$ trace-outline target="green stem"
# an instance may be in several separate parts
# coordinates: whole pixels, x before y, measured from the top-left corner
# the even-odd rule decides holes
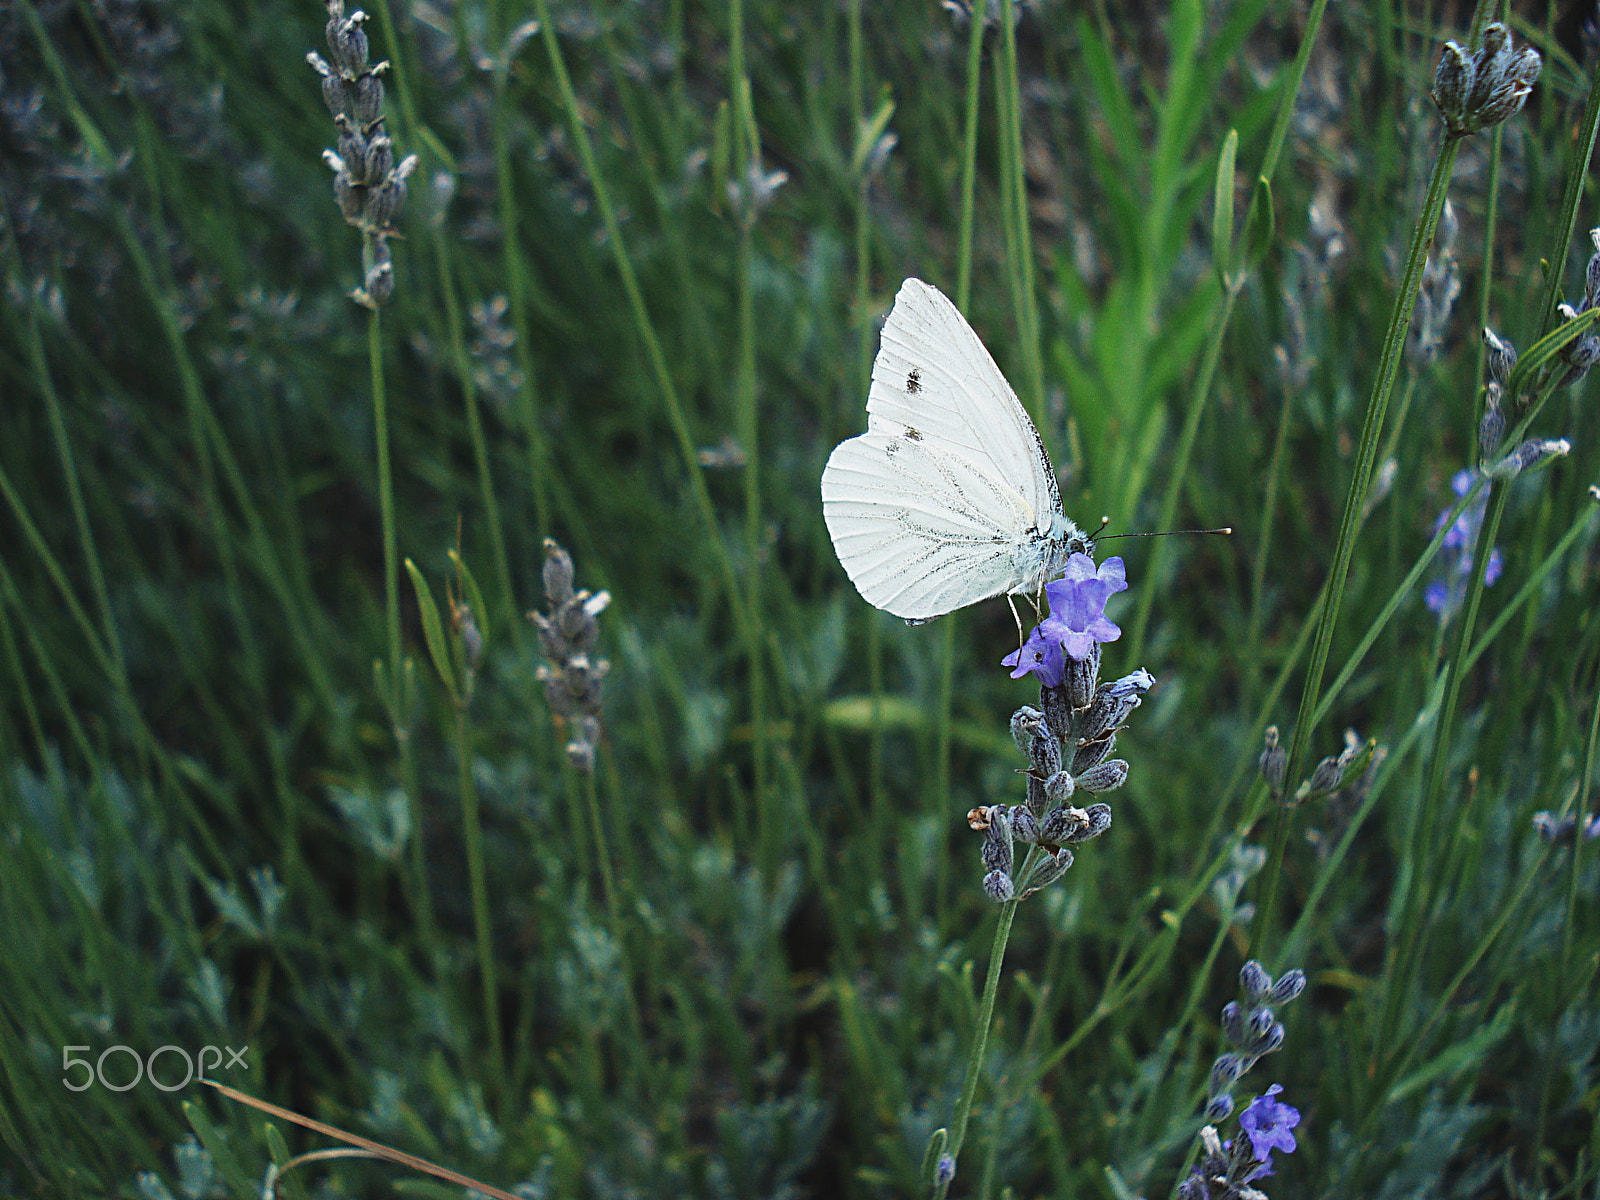
[[[1019,901],[1011,899],[1002,906],[993,942],[984,992],[977,1018],[972,1047],[969,1055],[964,1082],[955,1112],[946,1152],[950,1158],[958,1163],[985,1056],[1005,950]],[[934,1184],[932,1200],[945,1200],[950,1185],[948,1181]]]
[[[1292,787],[1312,734],[1313,714],[1330,651],[1385,418],[1429,248],[1442,209],[1460,142],[1447,134],[1434,165],[1420,219],[1415,226],[1401,283],[1396,293],[1359,442],[1354,473],[1346,499],[1333,565],[1328,576],[1327,597],[1314,641],[1287,760],[1285,777]],[[1272,934],[1286,833],[1274,837],[1274,850],[1262,883],[1264,902],[1259,929],[1264,937]],[[1290,819],[1286,809],[1275,818],[1282,824]]]
[[[456,735],[458,782],[462,804],[462,828],[468,863],[470,893],[476,937],[476,945],[491,1063],[490,1077],[503,1082],[505,1065],[499,1009],[497,976],[488,896],[478,795],[472,765],[470,730],[465,702],[456,708]]]

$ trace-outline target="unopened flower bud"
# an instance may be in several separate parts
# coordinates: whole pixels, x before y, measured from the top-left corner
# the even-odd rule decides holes
[[[1022,706],[1011,716],[1010,727],[1011,733],[1018,752],[1027,757],[1032,740],[1043,721],[1043,714],[1038,710],[1029,706]]]
[[[1062,686],[1073,709],[1080,709],[1088,705],[1094,697],[1101,659],[1100,643],[1092,643],[1090,653],[1082,659],[1076,659],[1069,655],[1065,656],[1065,672]]]
[[[1258,961],[1252,959],[1243,964],[1240,973],[1240,984],[1247,1003],[1251,1005],[1257,1004],[1272,988],[1273,982],[1271,977]]]
[[[1224,1053],[1215,1060],[1211,1069],[1208,1088],[1212,1096],[1224,1093],[1237,1081],[1241,1073],[1241,1062],[1238,1056],[1232,1053]]]
[[[1491,475],[1498,478],[1511,478],[1548,457],[1564,456],[1571,452],[1571,443],[1565,439],[1528,439],[1488,470]]]
[[[1209,1097],[1205,1110],[1205,1119],[1210,1122],[1218,1122],[1227,1118],[1233,1111],[1234,1103],[1231,1097],[1225,1093],[1219,1093]]]
[[[1237,1001],[1229,1001],[1221,1011],[1221,1026],[1225,1037],[1230,1044],[1240,1047],[1244,1040],[1244,1009]]]
[[[1014,864],[1014,856],[1011,839],[1008,830],[996,836],[1000,832],[998,824],[990,828],[982,843],[982,861],[986,871],[1008,873]]]
[[[1472,61],[1464,49],[1454,41],[1448,41],[1444,46],[1436,71],[1432,97],[1449,124],[1453,127],[1463,121],[1466,109],[1466,101],[1473,77]]]
[[[1059,844],[1077,840],[1088,827],[1088,817],[1084,810],[1071,807],[1060,807],[1049,811],[1039,825],[1039,838],[1050,844]]]
[[[1307,982],[1304,970],[1294,969],[1284,973],[1272,986],[1265,998],[1268,1004],[1276,1006],[1291,1002],[1303,992]]]
[[[1076,790],[1076,785],[1070,773],[1066,771],[1060,771],[1045,781],[1043,788],[1046,799],[1050,805],[1058,807],[1070,800]]]
[[[1504,437],[1505,419],[1501,408],[1502,384],[1492,381],[1486,387],[1484,414],[1480,420],[1478,431],[1481,451],[1486,458],[1495,453]]]
[[[1088,820],[1088,827],[1075,839],[1080,842],[1090,840],[1099,836],[1109,829],[1112,823],[1112,811],[1109,804],[1102,802],[1088,805],[1084,812]]]
[[[1281,1047],[1285,1037],[1285,1027],[1280,1023],[1273,1023],[1263,1035],[1249,1043],[1247,1047],[1249,1052],[1257,1058],[1276,1051]]]
[[[1078,788],[1092,793],[1100,793],[1116,789],[1122,786],[1126,779],[1129,768],[1126,760],[1112,759],[1074,777]]]
[[[1115,746],[1116,737],[1112,734],[1091,742],[1080,744],[1074,754],[1071,769],[1074,775],[1079,775],[1098,765],[1108,758]]]
[[[351,90],[353,94],[350,110],[357,121],[366,126],[378,120],[381,114],[385,90],[380,73],[387,64],[383,63],[357,77]]]
[[[1011,900],[1014,896],[1015,892],[1013,883],[1009,875],[1002,871],[994,870],[985,875],[982,883],[983,889],[988,897],[994,902],[999,903]]]
[[[1016,840],[1029,844],[1039,841],[1040,829],[1038,821],[1026,807],[1016,806],[1009,810],[1008,817],[1011,834]]]
[[[1492,380],[1504,386],[1519,356],[1513,343],[1495,333],[1492,329],[1485,327],[1483,331],[1483,339],[1487,348],[1487,364]]]

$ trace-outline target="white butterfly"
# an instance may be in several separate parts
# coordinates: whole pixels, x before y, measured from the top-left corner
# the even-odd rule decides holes
[[[985,599],[1010,594],[1037,595],[1045,582],[1061,574],[1073,552],[1088,552],[1090,541],[1063,512],[1055,473],[1037,430],[987,350],[953,303],[932,285],[910,277],[902,285],[883,329],[868,396],[868,432],[840,443],[829,456],[821,481],[824,517],[839,560],[866,601],[916,624]]]

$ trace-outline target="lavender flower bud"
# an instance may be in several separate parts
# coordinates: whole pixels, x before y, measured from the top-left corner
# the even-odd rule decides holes
[[[1586,334],[1567,347],[1562,353],[1562,357],[1569,365],[1569,370],[1562,378],[1558,386],[1569,386],[1581,380],[1600,358],[1600,336]]]
[[[1227,1041],[1234,1046],[1241,1046],[1244,1041],[1244,1012],[1242,1006],[1236,1001],[1229,1001],[1221,1011],[1221,1027]]]
[[[1125,782],[1129,768],[1125,760],[1111,759],[1075,777],[1077,788],[1093,793],[1101,793],[1119,788]]]
[[[937,1185],[945,1185],[953,1181],[956,1175],[956,1159],[951,1155],[946,1153],[938,1156],[935,1167],[933,1182]]]
[[[1436,71],[1432,97],[1449,125],[1454,126],[1462,121],[1465,115],[1467,95],[1471,87],[1474,73],[1472,61],[1462,47],[1454,41],[1448,41],[1444,46]]]
[[[1109,829],[1112,823],[1112,811],[1109,804],[1101,802],[1090,805],[1083,811],[1088,819],[1088,828],[1079,834],[1076,840],[1080,842],[1090,840],[1099,836]]]
[[[1060,743],[1052,731],[1046,726],[1041,726],[1032,738],[1027,752],[1030,764],[1037,776],[1046,779],[1062,769],[1062,749]]]
[[[1071,774],[1065,771],[1059,771],[1043,783],[1043,792],[1048,803],[1058,807],[1070,800],[1076,789],[1076,785]]]
[[[329,21],[328,32],[329,46],[335,66],[341,73],[353,78],[366,68],[369,50],[367,37],[362,27],[367,17],[364,12],[358,10],[346,19]]]
[[[1548,440],[1544,439],[1528,439],[1490,469],[1489,473],[1496,478],[1510,478],[1548,457],[1563,456],[1571,452],[1571,443],[1565,439]]]
[[[982,883],[983,889],[990,899],[997,903],[1002,903],[1013,899],[1015,893],[1013,883],[1009,875],[1001,871],[995,870],[985,875]]]
[[[387,64],[380,64],[371,70],[362,73],[354,82],[353,97],[350,108],[356,120],[364,126],[370,125],[380,118],[385,92],[380,73]]]
[[[986,871],[993,872],[1009,873],[1014,863],[1014,854],[1008,828],[1001,833],[998,822],[987,833],[982,844],[982,861]],[[998,831],[1001,836],[995,836]]]
[[[1049,844],[1060,844],[1079,839],[1089,825],[1088,815],[1084,810],[1070,807],[1062,807],[1051,810],[1039,824],[1039,838]]]
[[[378,135],[367,142],[365,154],[363,160],[362,175],[365,181],[375,182],[384,181],[395,165],[391,138],[386,135]]]
[[[1532,821],[1533,829],[1542,840],[1552,844],[1562,844],[1572,840],[1576,829],[1576,818],[1570,815],[1559,818],[1549,811],[1542,810],[1533,814]]]
[[[1486,457],[1493,455],[1504,438],[1505,420],[1501,407],[1502,385],[1498,382],[1492,381],[1486,386],[1485,401],[1485,410],[1478,429],[1481,453]]]
[[[1072,864],[1074,860],[1073,852],[1068,847],[1059,847],[1054,854],[1046,856],[1036,862],[1029,875],[1026,890],[1021,894],[1024,899],[1058,880]]]
[[[1483,339],[1487,348],[1487,365],[1492,379],[1504,387],[1518,358],[1515,345],[1486,326],[1483,331]]]
[[[1011,716],[1010,730],[1018,752],[1026,758],[1029,754],[1031,743],[1043,720],[1043,714],[1030,706],[1022,706]]]
[[[1277,726],[1268,726],[1264,736],[1264,748],[1258,760],[1258,766],[1272,796],[1276,798],[1282,795],[1287,763],[1287,752],[1279,744],[1279,731]]]
[[[327,157],[338,163],[337,173],[334,180],[334,190],[336,202],[347,222],[351,224],[359,224],[366,205],[367,189],[359,185],[351,178],[342,161],[333,156],[330,151]]]
[[[1040,828],[1038,821],[1026,807],[1017,806],[1010,809],[1007,817],[1012,835],[1016,840],[1029,844],[1035,843],[1039,840]]]
[[[1240,982],[1247,1004],[1256,1005],[1273,987],[1273,980],[1257,960],[1248,960],[1242,967],[1240,973]],[[1268,1017],[1270,1022],[1270,1011]]]
[[[1252,1054],[1258,1058],[1278,1050],[1281,1046],[1285,1037],[1285,1027],[1280,1023],[1274,1023],[1264,1036],[1250,1044],[1247,1049]]]
[[[1103,762],[1110,754],[1115,746],[1115,735],[1112,734],[1098,740],[1080,744],[1075,752],[1071,769],[1074,775],[1079,775]]]
[[[1263,1006],[1252,1008],[1247,1018],[1245,1027],[1247,1039],[1252,1043],[1258,1040],[1268,1033],[1275,1022],[1275,1014],[1270,1007]],[[1258,1055],[1262,1051],[1254,1050]]]
[[[1080,709],[1089,704],[1094,697],[1101,659],[1100,643],[1093,643],[1089,655],[1082,659],[1076,659],[1069,655],[1065,659],[1065,674],[1062,686],[1073,709]]]
[[[1059,687],[1041,689],[1041,696],[1044,712],[1044,719],[1058,738],[1068,737],[1074,725],[1073,711],[1068,685],[1064,683]],[[1070,675],[1076,662],[1069,655],[1066,659],[1065,672]],[[1091,693],[1093,686],[1091,682],[1090,687]]]
[[[1209,1094],[1214,1096],[1225,1093],[1240,1077],[1242,1064],[1238,1056],[1231,1053],[1224,1053],[1215,1060],[1211,1069],[1208,1088]]]
[[[1234,1103],[1231,1097],[1226,1092],[1213,1095],[1208,1100],[1205,1110],[1205,1119],[1209,1122],[1218,1122],[1228,1117],[1233,1110]]]
[[[394,286],[394,276],[392,262],[386,259],[375,264],[368,272],[357,298],[368,307],[382,306],[392,297]]]
[[[1093,740],[1121,726],[1131,712],[1142,702],[1142,698],[1153,686],[1155,681],[1148,671],[1141,670],[1100,687],[1094,697],[1080,729],[1080,738]]]
[[[1307,981],[1304,971],[1297,969],[1293,969],[1283,974],[1272,986],[1265,998],[1269,1005],[1281,1006],[1297,998],[1304,991]]]
[[[1042,814],[1050,802],[1047,794],[1045,782],[1041,781],[1037,776],[1030,773],[1026,776],[1027,782],[1026,805],[1030,812],[1036,816]],[[1058,771],[1058,776],[1065,773]]]

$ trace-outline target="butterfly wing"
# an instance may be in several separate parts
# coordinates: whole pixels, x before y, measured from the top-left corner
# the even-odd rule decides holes
[[[1017,396],[984,345],[958,309],[939,289],[917,278],[905,279],[882,331],[880,349],[874,363],[868,401],[869,431],[899,432],[909,425],[939,447],[961,453],[976,463],[992,466],[996,474],[1022,492],[1045,529],[1053,514],[1061,511],[1058,484],[1042,440]]]
[[[868,399],[869,431],[834,448],[821,478],[824,515],[840,561],[867,602],[909,620],[928,620],[989,597],[1036,588],[1071,525],[1062,515],[1055,475],[1034,426],[988,352],[953,304],[938,290],[920,280],[907,279],[884,326]]]

